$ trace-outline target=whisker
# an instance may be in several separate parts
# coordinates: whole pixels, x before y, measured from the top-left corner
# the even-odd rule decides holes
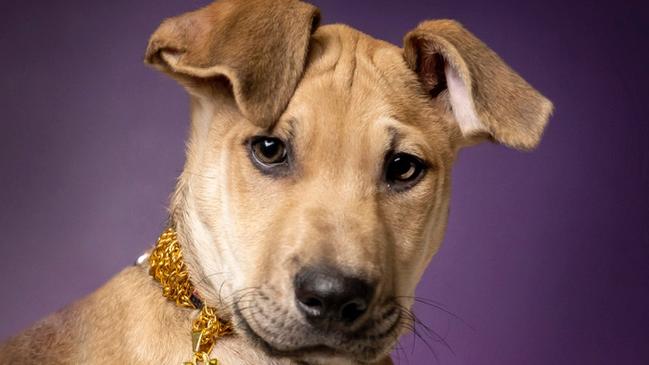
[[[213,176],[205,175],[191,171],[187,170],[184,170],[183,173],[186,173],[191,175],[196,176],[203,178],[210,179],[217,179],[220,177],[218,176]]]
[[[414,296],[398,296],[394,298],[401,298],[412,299],[414,302],[428,306],[441,311],[449,315],[458,320],[468,327],[473,330],[474,328],[470,325],[461,317],[457,314],[447,309],[444,304],[430,299]]]
[[[199,285],[203,283],[208,279],[215,276],[229,274],[229,272],[217,272],[206,275],[203,275],[200,280],[193,284],[198,285]]]
[[[397,302],[396,305],[400,311],[404,320],[404,322],[400,329],[409,330],[412,335],[412,346],[411,350],[413,354],[417,340],[421,340],[435,358],[438,363],[439,361],[439,357],[433,346],[427,341],[429,339],[442,344],[455,356],[455,353],[446,339],[435,331],[429,326],[424,323],[415,315],[413,311],[405,307]]]

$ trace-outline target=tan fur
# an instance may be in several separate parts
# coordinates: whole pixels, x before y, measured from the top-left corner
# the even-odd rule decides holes
[[[498,142],[518,149],[532,149],[538,144],[544,128],[552,111],[552,104],[510,68],[488,47],[454,20],[436,20],[423,22],[414,30],[408,33],[405,38],[405,57],[409,64],[414,68],[419,59],[429,58],[435,53],[441,53],[446,61],[457,71],[471,93],[478,115],[485,125],[485,131]]]
[[[196,76],[206,78],[222,75],[227,77],[232,84],[232,88],[242,114],[249,119],[266,126],[272,124],[284,109],[300,78],[304,65],[309,37],[319,22],[319,12],[312,5],[292,0],[269,1],[265,0],[225,0],[216,2],[201,9],[164,21],[152,36],[144,60],[189,83],[196,80],[186,78]]]
[[[441,244],[447,219],[451,168],[458,149],[478,138],[461,128],[446,90],[434,98],[427,94],[437,81],[430,68],[432,53],[442,53],[445,64],[455,68],[472,96],[468,101],[477,109],[477,130],[506,145],[528,149],[537,144],[552,105],[512,71],[494,53],[454,21],[425,22],[407,36],[404,50],[342,25],[322,26],[313,33],[318,14],[314,7],[295,1],[245,1],[227,0],[164,22],[151,38],[145,60],[179,80],[192,96],[192,118],[187,147],[187,160],[171,202],[171,216],[176,225],[192,279],[208,304],[217,307],[221,315],[237,324],[237,334],[219,341],[214,354],[225,364],[342,364],[365,363],[390,364],[389,352],[408,323],[406,317],[399,317],[395,331],[385,338],[363,337],[355,343],[336,343],[339,353],[297,355],[293,358],[270,356],[243,331],[242,321],[280,351],[300,345],[314,345],[327,339],[314,335],[295,310],[292,277],[305,265],[329,264],[377,283],[374,303],[366,315],[379,328],[390,325],[381,315],[397,305],[410,309],[413,292],[425,268]],[[160,289],[141,266],[126,269],[94,294],[51,316],[0,347],[0,362],[70,364],[178,364],[190,358],[190,322],[195,314],[163,300]],[[279,177],[263,175],[251,164],[246,140],[260,133],[290,140],[295,164],[289,175]],[[412,189],[397,194],[382,181],[385,152],[392,149],[418,155],[431,165],[423,179]],[[362,347],[365,358],[354,351]]]

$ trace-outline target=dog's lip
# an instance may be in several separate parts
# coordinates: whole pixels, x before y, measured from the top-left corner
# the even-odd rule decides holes
[[[256,332],[242,313],[238,305],[235,302],[234,309],[234,315],[239,318],[238,324],[242,329],[252,340],[258,344],[263,351],[272,356],[291,358],[298,358],[306,356],[331,356],[336,355],[341,356],[348,356],[351,358],[356,358],[355,354],[347,353],[338,349],[324,344],[310,345],[301,347],[297,347],[286,350],[278,349]],[[400,320],[396,320],[385,333],[392,333],[395,328],[397,327]]]
[[[261,346],[264,351],[274,356],[295,358],[306,355],[312,355],[316,354],[321,355],[332,355],[340,352],[326,345],[321,345],[298,347],[288,350],[282,350],[275,347],[256,332],[250,325],[237,306],[235,306],[235,313],[240,320],[240,324],[248,335]]]

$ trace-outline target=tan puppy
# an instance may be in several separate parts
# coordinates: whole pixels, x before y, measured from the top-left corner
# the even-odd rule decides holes
[[[166,20],[151,38],[145,60],[178,80],[191,94],[192,110],[186,163],[169,207],[192,279],[207,304],[218,308],[220,316],[234,324],[236,333],[219,341],[213,353],[223,364],[319,364],[390,363],[388,354],[407,327],[413,292],[425,268],[440,246],[447,221],[451,168],[458,149],[487,138],[518,149],[531,149],[538,143],[553,105],[517,75],[493,52],[460,25],[450,20],[425,21],[405,36],[404,49],[372,38],[344,25],[318,26],[318,11],[313,6],[293,0],[224,0],[199,10]],[[191,358],[191,321],[197,311],[178,308],[161,296],[159,284],[151,279],[144,264],[124,270],[98,291],[44,320],[0,347],[0,363],[97,364],[179,364]]]

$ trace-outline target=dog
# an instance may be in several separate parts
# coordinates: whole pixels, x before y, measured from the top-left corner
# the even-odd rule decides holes
[[[150,38],[144,61],[178,81],[191,96],[191,122],[184,167],[170,202],[170,217],[190,280],[202,304],[216,308],[219,320],[231,327],[202,358],[193,358],[191,328],[197,309],[180,308],[163,297],[160,283],[152,279],[146,260],[123,270],[97,291],[45,319],[0,346],[0,362],[22,364],[176,364],[187,363],[260,364],[392,364],[389,355],[401,334],[407,331],[414,290],[427,265],[440,247],[448,216],[451,168],[459,149],[487,140],[520,150],[531,150],[538,144],[553,108],[551,102],[528,84],[472,33],[453,20],[426,20],[405,35],[403,48],[375,39],[345,25],[320,25],[318,8],[296,0],[221,0],[198,10],[165,20]]]

